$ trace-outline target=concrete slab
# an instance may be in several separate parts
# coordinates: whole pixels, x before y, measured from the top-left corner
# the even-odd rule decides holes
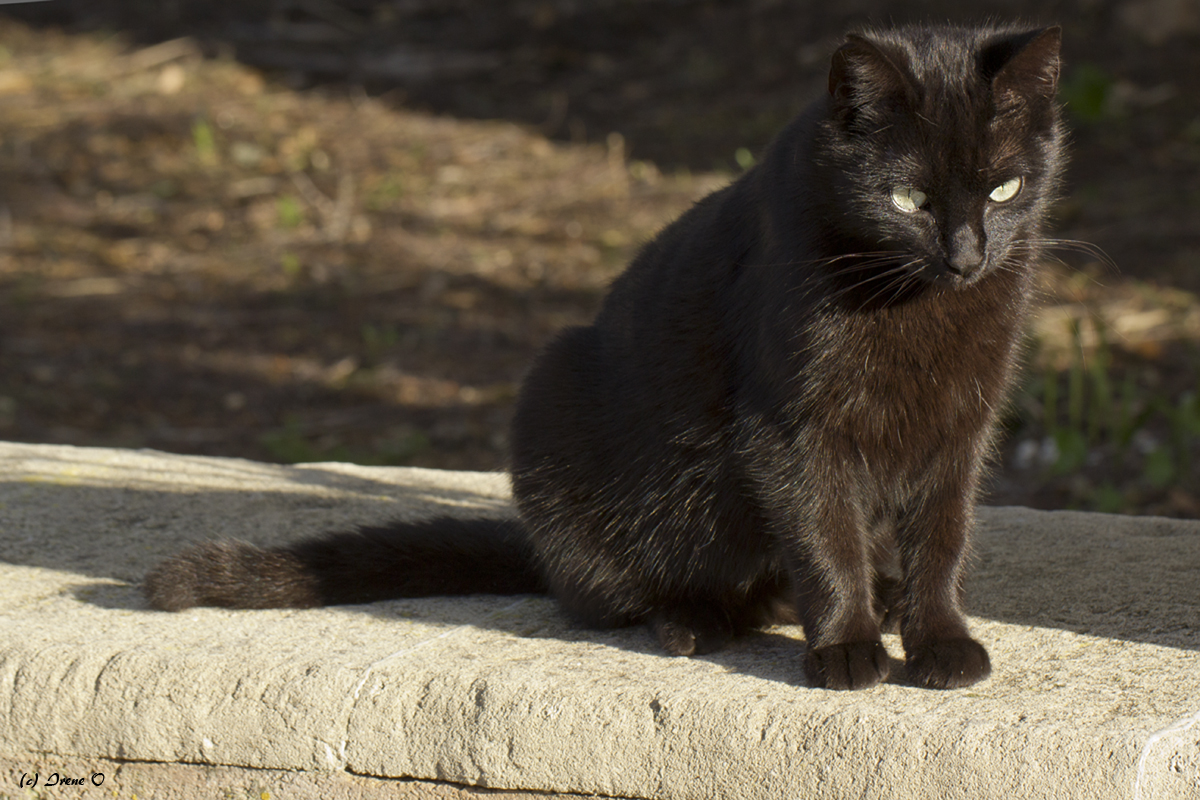
[[[0,798],[71,798],[75,800],[139,800],[206,800],[213,797],[223,800],[429,800],[544,800],[557,796],[538,792],[512,792],[459,786],[454,784],[406,779],[384,779],[354,775],[344,771],[287,771],[173,763],[169,764],[44,756],[19,760],[0,758]]]
[[[995,671],[989,681],[962,691],[932,693],[895,682],[862,693],[837,693],[803,686],[801,630],[782,626],[738,641],[727,650],[697,659],[668,659],[642,629],[602,632],[577,629],[544,597],[433,598],[304,611],[148,611],[135,585],[150,565],[195,540],[230,536],[267,545],[333,528],[438,513],[509,515],[505,476],[321,464],[290,467],[148,452],[0,443],[0,781],[0,796],[23,797],[17,775],[44,763],[118,764],[128,780],[119,791],[145,797],[135,781],[186,784],[200,774],[248,788],[254,776],[280,781],[268,796],[312,796],[296,781],[432,780],[483,787],[648,798],[1011,798],[1185,800],[1200,798],[1200,523],[1010,508],[982,510],[970,591],[974,633],[990,647]],[[78,786],[45,797],[89,796]]]

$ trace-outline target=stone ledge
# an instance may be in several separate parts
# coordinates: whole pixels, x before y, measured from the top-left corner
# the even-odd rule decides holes
[[[987,682],[958,692],[930,692],[894,683],[861,693],[835,693],[802,686],[800,629],[776,627],[703,659],[667,659],[643,629],[597,632],[574,628],[546,598],[438,598],[304,611],[148,611],[134,584],[151,564],[192,541],[226,535],[267,545],[331,528],[439,513],[508,514],[504,476],[325,464],[290,467],[148,452],[0,443],[0,765],[10,772],[39,763],[141,762],[186,771],[189,765],[298,772],[297,781],[416,779],[494,788],[646,798],[1042,798],[1196,800],[1200,792],[1200,523],[1012,508],[981,510],[970,591],[974,631],[992,652],[995,672]],[[0,796],[23,796],[16,784],[4,784]]]
[[[0,759],[0,798],[72,798],[76,800],[110,800],[114,798],[152,800],[200,800],[204,798],[241,798],[259,800],[547,800],[555,794],[502,791],[464,787],[453,784],[407,779],[386,779],[354,775],[343,771],[292,771],[175,763],[120,762],[111,760],[29,756],[22,759]]]

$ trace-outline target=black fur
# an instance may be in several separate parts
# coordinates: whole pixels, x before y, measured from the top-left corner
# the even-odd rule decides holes
[[[1060,31],[925,27],[852,34],[832,58],[828,93],[784,129],[757,167],[697,205],[653,240],[614,285],[593,325],[565,330],[539,357],[521,390],[512,430],[512,487],[523,524],[443,521],[362,531],[266,552],[228,543],[209,543],[162,564],[146,579],[147,594],[155,607],[309,605],[433,593],[550,591],[572,615],[593,626],[649,623],[669,653],[706,653],[748,628],[799,618],[807,638],[806,674],[811,685],[861,689],[888,678],[889,660],[879,636],[884,625],[899,623],[911,682],[940,689],[968,685],[989,675],[988,653],[969,634],[962,609],[962,571],[980,476],[1011,375],[1046,215],[1061,166],[1062,137],[1055,100]],[[904,210],[892,194],[899,186],[926,203]],[[996,188],[1018,179],[1020,188],[1009,200]]]

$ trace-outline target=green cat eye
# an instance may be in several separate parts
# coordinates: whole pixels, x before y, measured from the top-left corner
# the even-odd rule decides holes
[[[999,203],[1004,203],[1014,198],[1020,191],[1024,182],[1021,177],[1015,177],[994,188],[988,197],[993,201]]]
[[[927,195],[920,190],[905,186],[898,186],[892,189],[891,200],[897,208],[906,213],[914,213],[922,207],[927,201]]]

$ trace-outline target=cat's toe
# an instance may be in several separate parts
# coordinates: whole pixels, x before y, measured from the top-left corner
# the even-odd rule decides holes
[[[670,655],[679,656],[690,656],[696,653],[696,634],[689,626],[673,621],[660,621],[654,625],[654,631],[661,645]]]
[[[810,686],[832,689],[848,690],[869,688],[886,680],[890,672],[890,659],[884,646],[878,641],[845,643],[810,649],[805,660],[805,671]]]
[[[988,677],[991,672],[990,660],[985,648],[972,638],[937,641],[911,649],[907,657],[907,670],[910,681],[917,686],[935,689],[953,689],[968,686]]]
[[[703,655],[720,649],[729,642],[733,634],[732,630],[729,626],[693,618],[689,615],[668,614],[663,613],[652,621],[651,626],[664,649],[671,655],[682,656]]]

